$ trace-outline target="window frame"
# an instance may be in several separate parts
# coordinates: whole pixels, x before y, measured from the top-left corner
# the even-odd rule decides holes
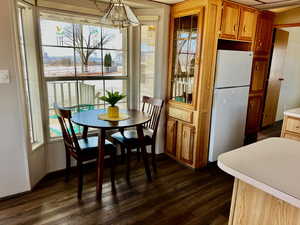
[[[155,57],[154,66],[154,73],[153,92],[153,96],[154,98],[158,96],[155,95],[156,90],[156,86],[155,79],[157,79],[156,75],[157,73],[157,62],[158,44],[159,43],[158,36],[159,38],[158,34],[159,22],[158,20],[142,20],[140,25],[138,35],[140,36],[138,37],[139,43],[139,53],[138,51],[139,57],[138,61],[139,63],[138,82],[138,107],[141,108],[142,106],[141,98],[142,100],[141,91],[141,57],[142,59],[141,54],[142,53],[141,48],[142,39],[141,34],[141,26],[146,25],[150,26],[152,25],[156,27],[155,38],[155,44],[154,53]]]
[[[21,78],[21,87],[23,94],[24,114],[24,118],[26,121],[26,130],[28,139],[27,143],[29,148],[28,149],[30,155],[35,151],[41,148],[45,143],[45,136],[43,118],[43,106],[42,101],[43,97],[41,89],[40,68],[39,53],[38,49],[39,47],[37,39],[36,20],[36,8],[32,5],[28,3],[21,0],[18,0],[15,7],[17,20],[16,24],[17,24],[18,41],[17,46],[18,46],[19,56],[21,71],[20,80]],[[33,97],[32,99],[30,87],[32,87],[28,82],[34,82],[35,84],[33,88],[35,89],[34,95],[36,95],[34,99]],[[29,51],[27,47],[28,36],[32,37],[32,43],[29,43],[30,48]],[[22,10],[30,10],[30,17],[26,17],[28,12]],[[33,113],[32,106],[34,103],[36,108]],[[25,72],[27,75],[27,85],[25,79]],[[35,137],[33,143],[31,140],[31,136]],[[29,26],[31,30],[26,30],[24,29]],[[21,43],[21,34],[23,38],[23,43]],[[21,9],[21,14],[19,14],[19,9]],[[21,21],[19,20],[19,16],[21,16]],[[30,54],[30,60],[29,60],[28,54]],[[31,126],[30,121],[29,117],[31,117]]]
[[[42,81],[44,101],[44,107],[43,105],[44,110],[45,122],[45,130],[44,132],[47,138],[47,143],[57,142],[62,140],[63,136],[57,137],[51,137],[50,132],[49,110],[48,93],[47,83],[53,81],[75,81],[94,80],[101,81],[105,82],[105,80],[118,80],[118,81],[122,80],[126,81],[127,108],[129,106],[131,101],[130,94],[130,81],[131,77],[129,74],[130,59],[129,46],[129,38],[130,40],[129,30],[127,30],[124,42],[126,45],[126,65],[126,75],[118,76],[77,76],[53,77],[45,77],[43,54],[43,48],[42,37],[41,22],[42,18],[41,13],[53,14],[60,13],[63,15],[80,17],[81,16],[84,18],[99,19],[95,16],[72,12],[66,12],[58,10],[51,9],[51,10],[42,7],[38,7],[37,11],[38,35],[39,42],[37,48],[38,46],[40,57],[41,77]],[[110,50],[108,49],[99,48],[99,50],[103,51]],[[88,133],[94,134],[97,131],[92,131]],[[53,46],[56,47],[60,47],[64,48],[65,46]],[[73,47],[66,47],[73,49],[76,47],[72,46]],[[124,52],[124,49],[118,50]],[[118,49],[112,49],[113,51],[116,50]]]

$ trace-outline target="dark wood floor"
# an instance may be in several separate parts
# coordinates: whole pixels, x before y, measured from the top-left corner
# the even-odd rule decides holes
[[[281,133],[281,132],[283,121],[280,121],[276,122],[272,125],[262,129],[258,134],[258,141],[269,138],[274,137],[280,137]]]
[[[94,169],[88,169],[85,181],[82,201],[77,200],[75,175],[68,184],[63,181],[63,177],[49,177],[41,182],[32,192],[19,197],[0,202],[0,225],[34,225],[38,224],[57,225],[81,225],[103,224],[162,225],[223,225],[227,224],[229,213],[233,182],[233,178],[220,171],[215,164],[196,172],[181,165],[166,157],[161,157],[158,162],[158,174],[152,183],[146,182],[144,171],[141,164],[134,165],[131,178],[131,185],[127,184],[124,178],[125,172],[123,165],[117,167],[117,196],[112,196],[108,174],[106,174],[102,201],[98,203],[95,199],[95,176]]]

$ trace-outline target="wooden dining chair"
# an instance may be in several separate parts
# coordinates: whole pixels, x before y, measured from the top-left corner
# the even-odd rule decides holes
[[[151,146],[152,162],[153,171],[157,173],[156,161],[155,148],[157,132],[161,113],[164,103],[162,99],[153,98],[144,96],[142,101],[143,103],[142,107],[142,111],[150,115],[152,120],[145,124],[143,129],[145,137],[144,138],[144,146]],[[112,135],[113,141],[120,145],[122,157],[125,157],[125,148],[127,151],[127,170],[126,174],[128,182],[129,181],[130,175],[130,163],[131,153],[132,149],[137,149],[137,153],[138,159],[140,158],[139,153],[140,147],[141,149],[141,144],[138,138],[137,131],[135,130],[119,130],[121,131]]]
[[[83,181],[83,163],[90,160],[97,159],[98,155],[98,137],[87,137],[87,128],[84,128],[84,138],[78,139],[73,127],[71,120],[71,109],[62,108],[56,104],[54,106],[56,114],[60,124],[63,136],[66,154],[66,181],[68,181],[70,173],[71,165],[71,156],[77,161],[78,179],[78,199],[81,199],[82,195]],[[116,149],[114,145],[110,142],[106,140],[105,143],[105,155],[110,155],[111,178],[112,192],[115,193],[115,178],[114,169],[115,165]]]

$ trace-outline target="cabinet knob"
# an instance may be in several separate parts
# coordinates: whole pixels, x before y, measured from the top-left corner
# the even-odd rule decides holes
[[[235,24],[233,28],[235,32],[237,29],[237,24]]]

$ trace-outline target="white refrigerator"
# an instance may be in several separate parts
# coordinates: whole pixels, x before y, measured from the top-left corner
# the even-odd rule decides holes
[[[217,57],[216,75],[213,102],[211,126],[209,153],[209,162],[215,162],[220,154],[243,146],[245,133],[246,119],[247,115],[248,99],[250,85],[253,57],[253,53],[248,51],[219,50]]]

